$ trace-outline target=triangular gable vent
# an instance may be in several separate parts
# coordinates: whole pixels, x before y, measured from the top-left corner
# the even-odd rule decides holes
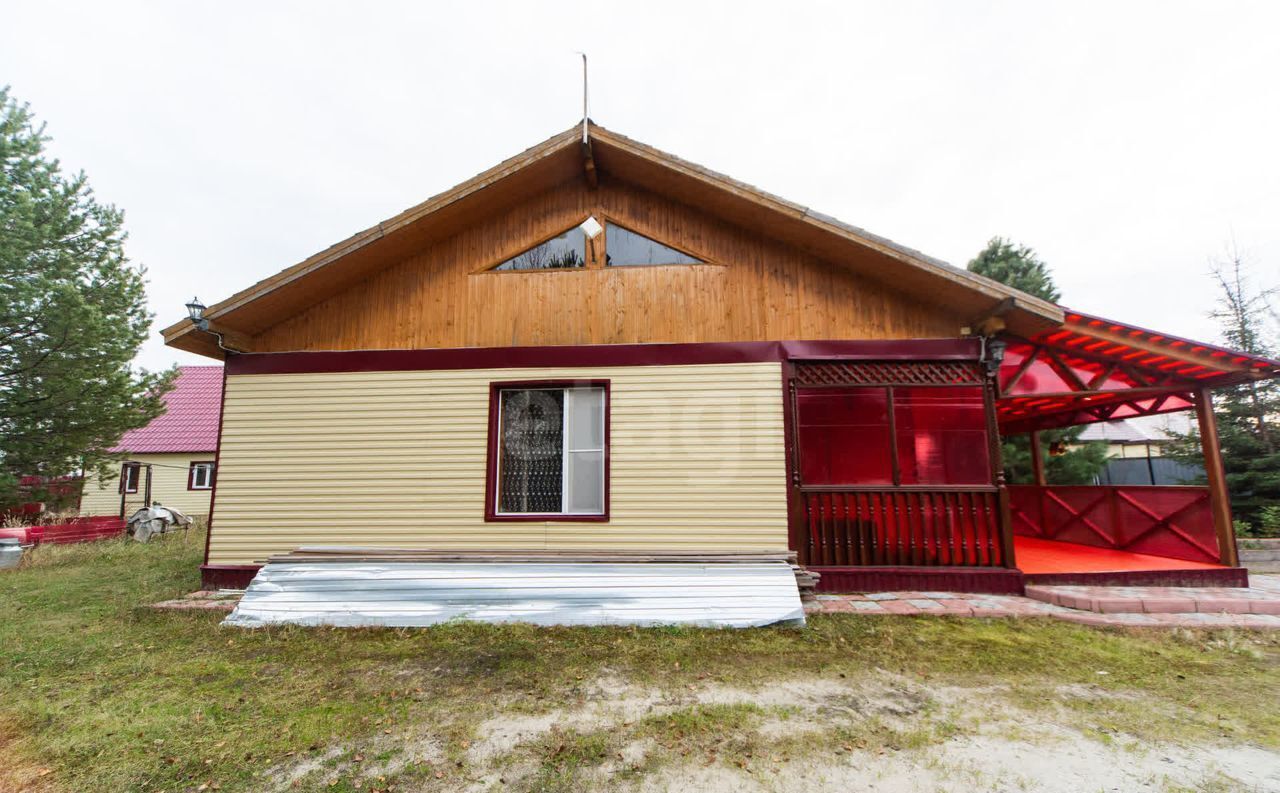
[[[611,266],[693,264],[699,264],[703,261],[638,233],[612,223],[606,223],[606,265]]]
[[[558,235],[527,250],[493,267],[496,271],[520,271],[581,268],[585,266],[585,248],[586,238],[581,226],[575,226]]]

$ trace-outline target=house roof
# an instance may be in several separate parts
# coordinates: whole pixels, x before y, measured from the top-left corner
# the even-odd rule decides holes
[[[164,396],[166,411],[144,427],[126,432],[112,452],[141,454],[148,453],[213,452],[217,447],[223,379],[223,366],[182,366],[179,370],[173,389]]]
[[[1008,328],[1027,336],[1060,325],[1063,314],[1058,306],[942,261],[589,123],[586,143],[581,123],[449,190],[357,234],[207,308],[205,318],[235,346],[250,350],[253,336],[407,256],[433,240],[449,236],[484,214],[502,210],[519,198],[574,179],[618,179],[679,200],[747,228],[767,229],[770,236],[930,302],[979,318],[998,308]],[[211,334],[196,331],[187,319],[162,330],[166,344],[215,358],[224,357]]]

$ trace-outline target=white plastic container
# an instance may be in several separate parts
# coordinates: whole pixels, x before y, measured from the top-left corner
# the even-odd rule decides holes
[[[19,540],[15,538],[0,538],[0,570],[17,568],[19,566],[23,553]]]

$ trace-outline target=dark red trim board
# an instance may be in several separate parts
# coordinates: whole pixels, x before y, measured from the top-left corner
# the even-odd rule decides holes
[[[872,567],[847,567],[810,566],[807,568],[820,574],[817,590],[821,592],[852,593],[894,591],[943,591],[994,594],[1009,594],[1022,595],[1024,591],[1024,576],[1020,571],[1001,568]]]
[[[246,589],[262,565],[214,565],[204,564],[200,566],[201,572],[201,588],[205,590],[228,589]]]
[[[240,356],[233,354],[228,354],[222,375],[222,387],[220,401],[217,443],[215,451],[214,466],[215,471],[208,515],[206,521],[206,540],[203,559],[204,565],[208,565],[216,499],[217,493],[218,475],[221,465],[220,453],[223,434],[223,421],[225,413],[225,404],[227,387],[228,366]]]
[[[946,591],[997,594],[1023,594],[1025,584],[1053,584],[1155,586],[1248,587],[1247,571],[1243,568],[1202,569],[1182,571],[1148,571],[1108,573],[1054,574],[1025,576],[1019,571],[993,568],[951,569],[929,568],[863,568],[809,567],[822,575],[817,588],[820,592],[854,593],[888,591]],[[202,589],[245,589],[261,567],[257,565],[215,565],[203,564],[201,568]]]
[[[945,591],[996,594],[1023,594],[1025,585],[1156,586],[1231,587],[1248,587],[1247,569],[1241,568],[1038,574],[1024,574],[1017,569],[978,568],[841,567],[808,566],[810,570],[820,574],[817,590],[821,592],[855,593],[890,591]]]
[[[1200,568],[1181,570],[1166,570],[1025,574],[1026,584],[1049,585],[1120,586],[1248,587],[1248,573],[1246,568],[1221,567],[1217,568]]]
[[[493,381],[490,385],[485,491],[485,522],[608,522],[610,513],[611,383],[608,379],[566,380]],[[499,395],[502,390],[523,389],[566,389],[575,388],[602,388],[604,395],[604,509],[602,514],[500,514],[496,510],[498,487]]]
[[[632,366],[742,363],[793,360],[979,360],[981,349],[976,338],[851,341],[795,341],[647,344],[396,350],[254,353],[235,354],[227,358],[225,369],[227,375],[335,372],[441,370],[570,366]]]

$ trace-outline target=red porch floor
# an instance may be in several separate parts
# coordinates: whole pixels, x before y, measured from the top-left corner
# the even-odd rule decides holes
[[[1210,564],[1160,556],[1122,551],[1071,543],[1019,536],[1014,538],[1016,565],[1024,573],[1030,575],[1069,573],[1085,573],[1174,570],[1225,569],[1220,565]]]

